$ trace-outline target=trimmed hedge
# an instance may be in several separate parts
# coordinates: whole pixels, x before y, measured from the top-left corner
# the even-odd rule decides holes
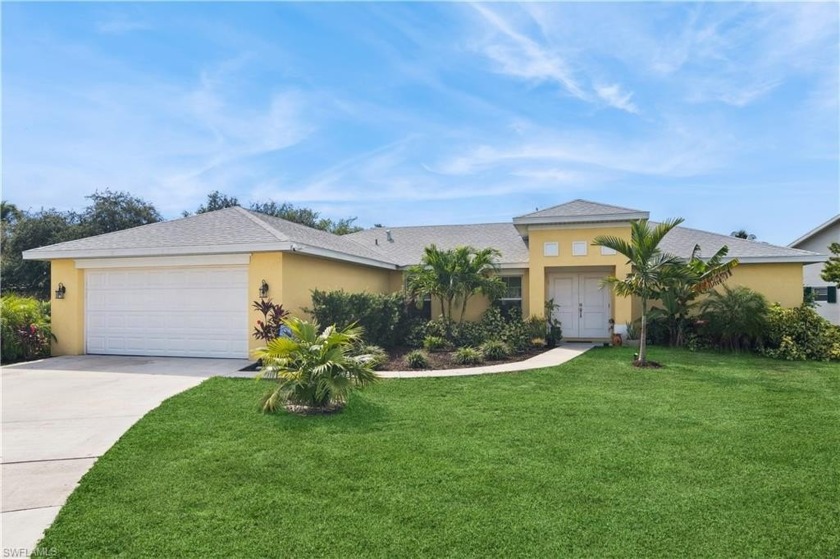
[[[363,338],[367,343],[387,348],[401,345],[404,341],[411,317],[411,311],[402,294],[349,293],[342,290],[326,292],[317,289],[312,291],[312,309],[304,309],[323,327],[334,324],[341,329],[354,323],[364,328]]]

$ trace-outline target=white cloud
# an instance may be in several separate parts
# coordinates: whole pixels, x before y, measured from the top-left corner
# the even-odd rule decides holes
[[[639,112],[638,107],[630,101],[633,92],[624,92],[620,84],[601,85],[588,83],[591,79],[588,75],[579,57],[572,62],[573,54],[565,54],[558,48],[547,44],[534,34],[530,35],[510,22],[515,18],[508,12],[504,16],[480,4],[472,4],[473,9],[482,16],[484,22],[490,24],[493,33],[481,42],[479,49],[486,57],[494,61],[498,72],[513,77],[538,83],[547,82],[555,83],[572,96],[583,102],[592,103],[604,102],[607,106],[635,114]],[[546,21],[536,19],[539,12],[525,11],[545,34],[549,29]],[[571,52],[575,49],[567,49]]]
[[[634,114],[639,114],[639,109],[631,100],[634,93],[622,91],[621,85],[615,84],[609,85],[596,85],[594,88],[599,97],[610,106]]]

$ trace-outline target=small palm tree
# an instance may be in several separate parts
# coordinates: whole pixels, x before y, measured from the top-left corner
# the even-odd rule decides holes
[[[613,276],[605,278],[604,283],[612,288],[616,295],[624,297],[639,296],[642,304],[640,330],[639,364],[643,366],[647,365],[647,349],[646,345],[647,327],[648,301],[657,296],[663,286],[684,273],[679,258],[661,251],[659,244],[669,231],[684,221],[681,217],[652,226],[644,219],[631,222],[631,238],[629,242],[617,236],[604,235],[595,237],[593,244],[610,248],[628,258],[628,262],[631,266],[631,271],[624,280]]]
[[[316,410],[326,410],[335,409],[344,405],[353,389],[368,385],[377,380],[378,376],[373,370],[373,357],[369,355],[352,355],[354,345],[361,339],[362,329],[353,325],[341,330],[331,325],[319,333],[319,324],[292,317],[282,321],[292,334],[287,337],[278,337],[256,351],[256,356],[262,360],[263,366],[256,378],[278,379],[278,385],[267,393],[262,401],[263,411],[273,412],[283,404],[299,405]]]
[[[766,329],[768,317],[768,304],[766,298],[761,294],[743,286],[737,286],[733,288],[723,285],[723,291],[712,291],[701,306],[701,311],[707,323],[706,329],[716,338],[718,345],[724,348],[736,351],[756,343],[760,344]]]
[[[499,268],[495,260],[501,255],[496,249],[488,248],[480,250],[465,246],[449,250],[440,250],[433,244],[425,248],[421,263],[409,268],[407,277],[408,291],[414,296],[426,294],[438,299],[441,304],[441,313],[444,320],[453,320],[453,307],[457,304],[461,304],[459,321],[463,321],[468,301],[472,296],[481,293],[493,299],[501,295],[506,287],[503,282],[496,274]]]
[[[728,247],[724,246],[709,259],[700,258],[700,246],[696,245],[689,260],[684,263],[682,273],[676,275],[663,287],[658,295],[661,308],[653,307],[649,317],[663,319],[668,326],[670,346],[683,346],[685,341],[685,327],[688,322],[688,316],[695,304],[695,300],[701,295],[708,292],[724,282],[732,275],[732,269],[740,263],[735,258],[724,263],[724,259],[728,253]]]

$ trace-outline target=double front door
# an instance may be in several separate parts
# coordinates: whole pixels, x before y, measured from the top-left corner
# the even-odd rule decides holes
[[[588,339],[607,338],[609,334],[609,321],[611,317],[610,303],[611,299],[609,289],[600,285],[605,273],[564,273],[550,275],[549,295],[559,307],[554,310],[553,317],[561,322],[563,337],[569,339]]]

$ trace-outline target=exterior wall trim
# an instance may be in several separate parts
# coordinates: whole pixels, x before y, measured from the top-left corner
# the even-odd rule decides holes
[[[77,259],[74,264],[77,269],[129,268],[164,267],[209,266],[239,266],[248,265],[250,261],[250,254],[223,254],[219,255],[166,256],[157,257],[117,258],[87,259]]]

